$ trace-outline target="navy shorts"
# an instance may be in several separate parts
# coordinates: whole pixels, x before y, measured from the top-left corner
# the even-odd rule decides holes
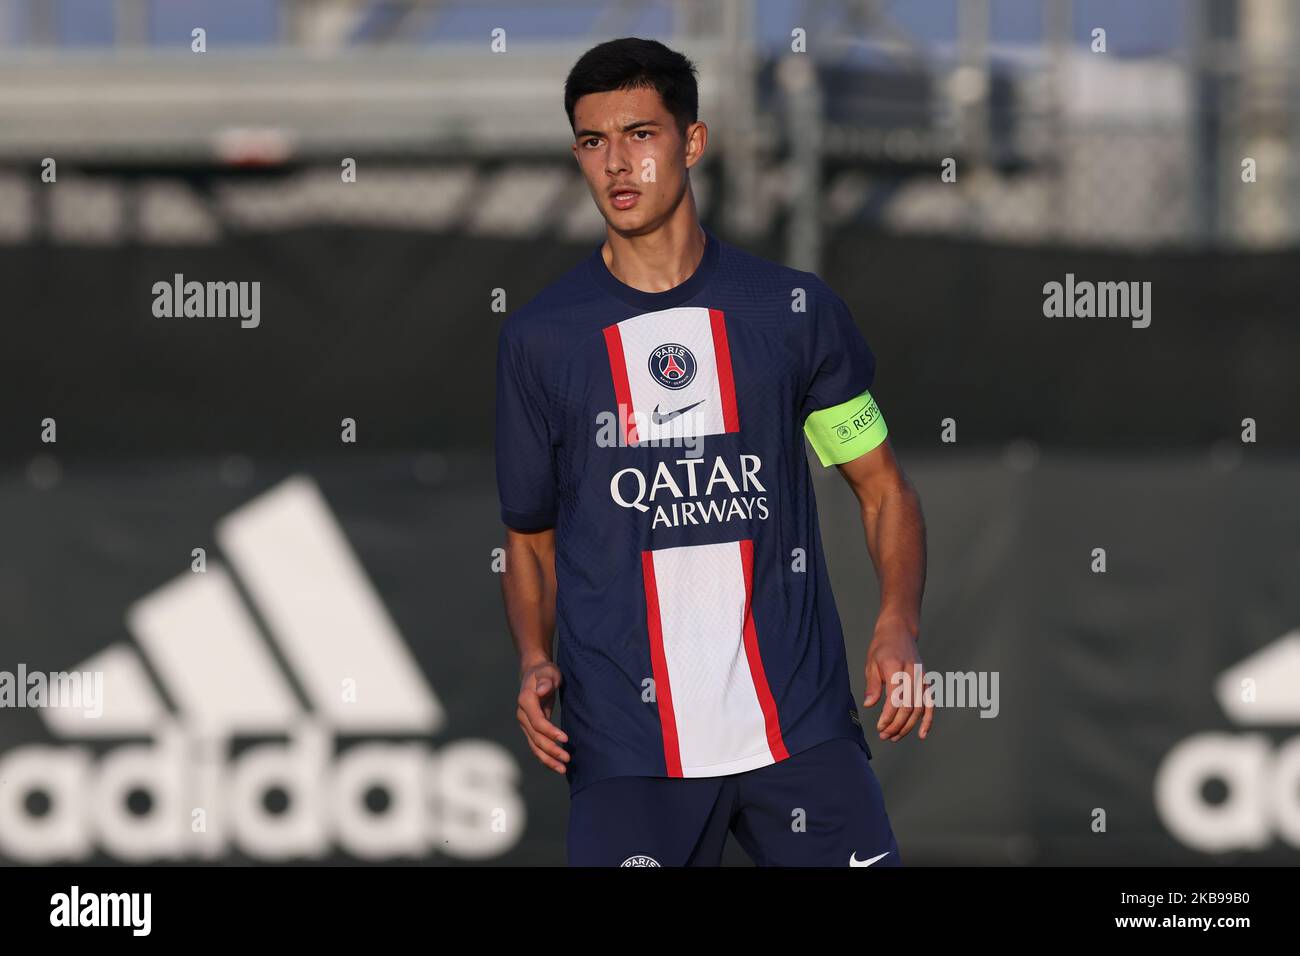
[[[897,845],[865,742],[838,737],[768,766],[728,776],[696,778],[618,777],[598,781],[572,794],[568,835],[568,861],[571,866],[719,866],[728,832],[732,833],[743,850],[759,866],[901,866]]]

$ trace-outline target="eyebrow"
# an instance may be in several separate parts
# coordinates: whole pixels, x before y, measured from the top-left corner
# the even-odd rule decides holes
[[[647,119],[632,122],[620,128],[619,131],[625,133],[644,126],[654,126],[658,127],[663,125],[657,121]],[[575,132],[575,138],[580,139],[589,136],[601,136],[605,135],[603,132],[589,129],[586,129]]]

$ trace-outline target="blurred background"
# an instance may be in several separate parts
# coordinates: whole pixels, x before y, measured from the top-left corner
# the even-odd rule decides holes
[[[931,740],[872,745],[905,862],[918,865],[1293,864],[1300,858],[1300,331],[1294,316],[1300,250],[1300,5],[1281,0],[796,0],[468,2],[429,0],[0,0],[0,671],[103,673],[102,717],[58,708],[0,707],[0,862],[562,864],[567,788],[531,759],[513,719],[516,673],[492,551],[502,543],[491,460],[495,342],[503,317],[600,243],[604,230],[571,157],[561,89],[569,67],[590,45],[626,34],[659,38],[697,61],[711,150],[691,178],[708,226],[752,252],[818,273],[848,302],[879,360],[875,392],[929,522],[930,570],[921,644],[929,670],[997,676],[996,707],[943,708]],[[819,508],[857,693],[877,594],[848,487],[816,466]],[[1121,318],[1046,317],[1044,284],[1086,281],[1150,283],[1149,327]],[[160,316],[156,283],[259,283],[258,318]]]

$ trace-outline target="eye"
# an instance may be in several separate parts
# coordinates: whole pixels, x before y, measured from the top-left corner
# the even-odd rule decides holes
[[[647,138],[651,137],[653,134],[651,131],[642,129],[634,131],[633,135],[637,137],[645,136]]]
[[[591,137],[583,141],[583,146],[586,148],[594,148],[594,146],[599,144],[600,140],[595,137]]]

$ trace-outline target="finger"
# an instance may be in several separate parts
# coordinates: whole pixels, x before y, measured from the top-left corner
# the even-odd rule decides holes
[[[922,720],[919,732],[919,738],[923,740],[928,737],[933,720],[935,708],[932,701],[927,701],[924,716]]]
[[[866,671],[866,695],[864,699],[864,707],[872,707],[878,701],[881,689],[881,680],[878,667],[874,659],[868,659]]]
[[[543,735],[534,733],[532,740],[535,746],[540,750],[549,756],[566,764],[571,758],[567,751],[558,744]]]
[[[901,670],[901,663],[897,661],[879,661],[877,666],[884,689],[883,694],[885,703],[876,726],[877,731],[883,732],[894,720],[900,705],[897,701],[901,699],[905,701],[904,692],[896,676]]]
[[[539,696],[544,695],[558,688],[562,682],[562,676],[559,670],[552,665],[547,665],[535,672],[535,686]]]
[[[535,692],[539,698],[542,713],[545,719],[549,721],[554,708],[555,698],[554,693],[558,688],[561,682],[559,670],[552,668],[548,668],[537,675],[535,682]]]
[[[521,707],[518,716],[521,726],[532,744],[552,757],[567,762],[570,757],[563,748],[544,733],[540,731],[528,721],[528,716]]]
[[[548,768],[562,774],[566,772],[565,766],[561,763],[549,757],[536,746],[527,732],[525,732],[525,737],[531,750],[538,761]]]
[[[918,681],[919,664],[909,666],[899,660],[890,663],[886,672],[890,674],[889,685],[891,689],[890,698],[896,708],[887,721],[882,713],[881,739],[896,739],[911,716],[912,711],[919,707]]]
[[[548,668],[535,675],[534,688],[539,697],[543,697],[553,692],[560,684],[560,675],[557,669]]]
[[[893,739],[898,740],[903,738],[911,731],[921,718],[924,712],[924,708],[920,707],[914,707],[907,721]]]
[[[912,678],[911,682],[912,696],[908,702],[911,706],[911,711],[906,721],[891,739],[898,740],[907,735],[921,718],[924,712],[924,706],[927,700],[924,684],[924,673],[922,663],[918,660],[912,666]]]
[[[566,751],[548,738],[529,727],[524,719],[520,719],[520,725],[531,747],[549,757],[562,763],[567,763],[570,758]]]
[[[544,734],[554,740],[567,743],[567,735],[548,719],[548,715],[543,713],[540,700],[536,695],[525,689],[519,696],[518,701],[519,707],[527,716],[530,727],[536,732]]]
[[[898,708],[892,721],[882,730],[881,734],[882,738],[889,740],[897,739],[898,736],[907,722],[915,708],[903,706]]]

